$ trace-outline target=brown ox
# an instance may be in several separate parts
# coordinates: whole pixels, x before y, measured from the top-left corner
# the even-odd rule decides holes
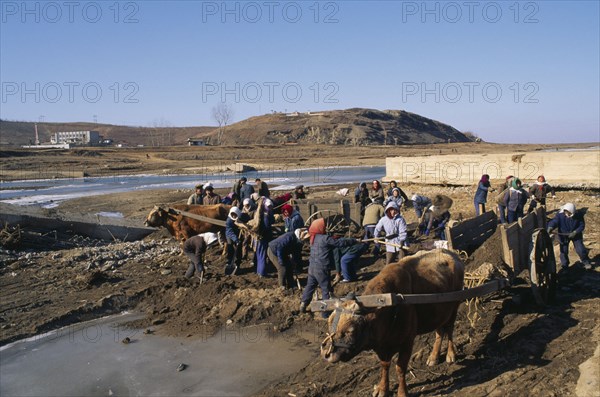
[[[190,213],[217,220],[226,221],[230,206],[221,204],[215,205],[185,205],[181,204],[165,208],[156,206],[152,209],[143,225],[154,227],[165,227],[176,240],[182,242],[195,235],[206,232],[211,232],[216,233],[220,231],[224,232],[225,228],[211,223],[199,220],[186,216],[181,215],[176,211],[185,211]]]
[[[321,354],[328,362],[348,361],[364,350],[374,350],[381,362],[381,381],[375,386],[373,396],[381,397],[386,396],[389,391],[389,368],[393,356],[398,353],[396,368],[399,381],[398,396],[403,397],[407,395],[405,375],[416,335],[424,334],[436,330],[436,339],[432,351],[427,361],[428,366],[435,365],[438,361],[442,339],[447,335],[448,343],[446,362],[454,362],[456,354],[452,339],[452,335],[459,302],[431,304],[401,305],[371,309],[364,308],[355,300],[350,299],[340,304],[329,318],[329,336],[322,342]],[[403,258],[400,262],[388,265],[374,278],[367,284],[364,294],[398,293],[407,294],[431,294],[463,290],[464,267],[457,255],[447,250],[426,251],[421,251],[415,255]]]

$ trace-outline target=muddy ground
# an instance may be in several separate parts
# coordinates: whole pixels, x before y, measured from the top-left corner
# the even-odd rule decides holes
[[[274,334],[292,338],[314,353],[314,360],[300,371],[269,385],[259,396],[370,396],[379,375],[377,360],[372,352],[364,352],[348,363],[328,365],[317,356],[325,330],[325,322],[317,315],[297,313],[300,293],[287,294],[275,288],[277,278],[258,278],[247,260],[235,277],[222,275],[224,260],[217,248],[209,253],[210,264],[203,285],[196,279],[188,280],[183,277],[188,262],[178,254],[178,245],[161,229],[141,241],[109,243],[72,238],[60,248],[39,247],[0,252],[0,345],[62,326],[126,310],[141,311],[147,317],[133,325],[159,333],[185,338],[199,338],[225,328],[267,323]],[[557,191],[560,202],[573,201],[580,208],[587,208],[585,242],[597,267],[587,272],[573,255],[571,270],[560,275],[556,301],[545,309],[536,305],[529,290],[526,271],[516,277],[511,288],[484,298],[478,305],[478,319],[472,326],[466,305],[461,305],[455,333],[459,359],[457,363],[426,367],[425,361],[433,342],[433,335],[419,336],[414,348],[408,385],[412,395],[501,396],[533,395],[540,396],[564,396],[585,395],[581,386],[576,393],[577,382],[588,383],[588,396],[600,395],[597,382],[600,366],[596,361],[586,373],[578,366],[592,357],[600,341],[600,268],[600,197],[596,191]],[[181,190],[115,194],[71,200],[60,205],[59,209],[74,212],[120,211],[127,217],[141,221],[154,204],[183,202],[191,192]],[[453,219],[472,216],[473,187],[412,186],[403,186],[406,192],[445,193],[454,198]],[[361,292],[366,284],[384,265],[384,260],[367,254],[360,259],[359,282],[335,285],[335,294],[340,297],[351,291]],[[471,270],[484,262],[500,264],[497,235],[473,254],[468,266]],[[333,197],[340,186],[313,188],[311,197]],[[414,221],[414,210],[405,213],[408,222]],[[396,375],[392,370],[391,387],[397,389]],[[557,210],[559,203],[550,202],[549,210]],[[305,280],[305,273],[299,277],[302,284]]]

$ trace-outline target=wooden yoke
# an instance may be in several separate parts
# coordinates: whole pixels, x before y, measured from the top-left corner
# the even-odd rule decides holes
[[[476,297],[480,297],[510,286],[509,280],[505,278],[490,281],[477,287],[444,293],[428,294],[392,294],[394,293],[357,296],[356,301],[364,307],[377,308],[404,304],[408,305],[415,304],[424,304],[454,302],[466,300]],[[314,301],[311,304],[311,311],[327,311],[334,310],[338,304],[347,299],[334,299]]]
[[[212,224],[219,226],[225,227],[226,225],[226,221],[211,218],[196,214],[191,213],[186,211],[177,210],[169,208],[166,208],[167,212],[168,212],[172,211],[185,217],[188,217],[194,219]]]

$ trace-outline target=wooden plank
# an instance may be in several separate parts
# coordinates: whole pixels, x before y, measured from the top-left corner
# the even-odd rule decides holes
[[[182,211],[174,210],[185,217],[187,217],[205,222],[224,227],[226,226],[226,221],[221,220],[207,217],[189,212],[185,211]]]
[[[341,212],[347,220],[348,222],[352,221],[350,207],[350,202],[347,200],[341,200],[340,202]]]
[[[512,258],[510,254],[510,248],[508,240],[508,231],[506,225],[505,226],[504,224],[500,226],[501,234],[501,238],[503,250],[503,258],[504,262],[512,268],[514,268],[514,264],[512,260]]]
[[[488,224],[483,227],[475,228],[466,231],[462,234],[458,235],[453,235],[451,239],[454,247],[459,250],[470,248],[480,245],[495,232],[497,225],[495,222]]]
[[[491,227],[495,228],[495,217],[491,211],[489,215],[485,214],[475,218],[470,219],[466,221],[459,223],[455,226],[451,228],[451,236],[453,240],[457,240],[462,236],[477,235],[481,234],[481,230],[486,230]],[[468,236],[466,239],[470,239]]]
[[[305,221],[307,221],[311,215],[310,210],[310,204],[304,200],[302,201],[304,202],[299,202],[297,205],[300,214]]]
[[[392,306],[398,304],[397,302],[396,294],[388,293],[386,294],[381,294],[357,296],[356,299],[359,303],[366,307],[377,307]],[[334,310],[337,306],[348,299],[343,298],[341,299],[333,299],[313,301],[311,304],[311,311],[325,311]]]
[[[536,215],[537,223],[537,227],[540,228],[546,229],[547,227],[547,216],[546,212],[544,208],[540,206],[541,207],[537,207],[535,211]]]
[[[409,305],[457,302],[470,299],[477,297],[481,297],[507,287],[511,284],[508,279],[502,278],[492,280],[477,287],[469,288],[457,291],[443,293],[425,294],[382,294],[358,296],[355,298],[362,306],[372,308],[386,307],[401,304]],[[330,299],[311,302],[311,311],[325,311],[334,310],[342,302],[346,301],[346,299]]]
[[[449,246],[456,250],[471,250],[479,246],[495,232],[497,225],[497,219],[493,211],[489,211],[479,216],[456,224],[452,224],[452,227],[447,228],[446,236],[449,241]]]
[[[510,285],[509,279],[502,278],[500,279],[495,279],[476,287],[464,289],[460,291],[432,294],[413,294],[407,295],[397,294],[398,304],[426,304],[439,303],[456,302],[483,296],[497,291]]]
[[[519,260],[518,262],[519,254],[519,243],[518,245],[519,237],[519,227],[517,223],[514,223],[510,225],[502,225],[501,232],[502,241],[503,247],[503,254],[504,260],[507,264],[513,268],[516,274],[520,273]]]
[[[535,213],[531,213],[520,219],[519,223],[520,227],[519,236],[519,261],[520,269],[528,268],[529,254],[529,250],[531,242],[532,235],[536,228],[537,221],[537,217]]]
[[[510,255],[512,259],[513,267],[515,274],[519,274],[522,269],[520,262],[520,257],[519,234],[519,229],[517,224],[515,224],[515,228],[513,230],[509,230],[508,239],[509,247],[510,251]]]
[[[351,219],[359,225],[362,226],[362,221],[360,212],[360,208],[361,204],[359,203],[351,203],[350,206],[350,213]]]

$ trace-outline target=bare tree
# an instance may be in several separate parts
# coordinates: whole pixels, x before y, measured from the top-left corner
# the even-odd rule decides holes
[[[350,138],[353,146],[358,146],[365,137],[366,139],[366,134],[360,129],[356,128],[352,128],[352,129],[349,135]]]
[[[220,145],[223,143],[223,137],[225,129],[228,124],[232,119],[234,114],[233,109],[231,105],[224,102],[220,102],[219,104],[212,108],[212,118],[218,123],[218,127],[217,144]]]
[[[160,119],[156,119],[152,122],[151,127],[148,132],[149,142],[150,146],[169,146],[173,144],[172,131],[172,127],[169,121],[161,117]]]

